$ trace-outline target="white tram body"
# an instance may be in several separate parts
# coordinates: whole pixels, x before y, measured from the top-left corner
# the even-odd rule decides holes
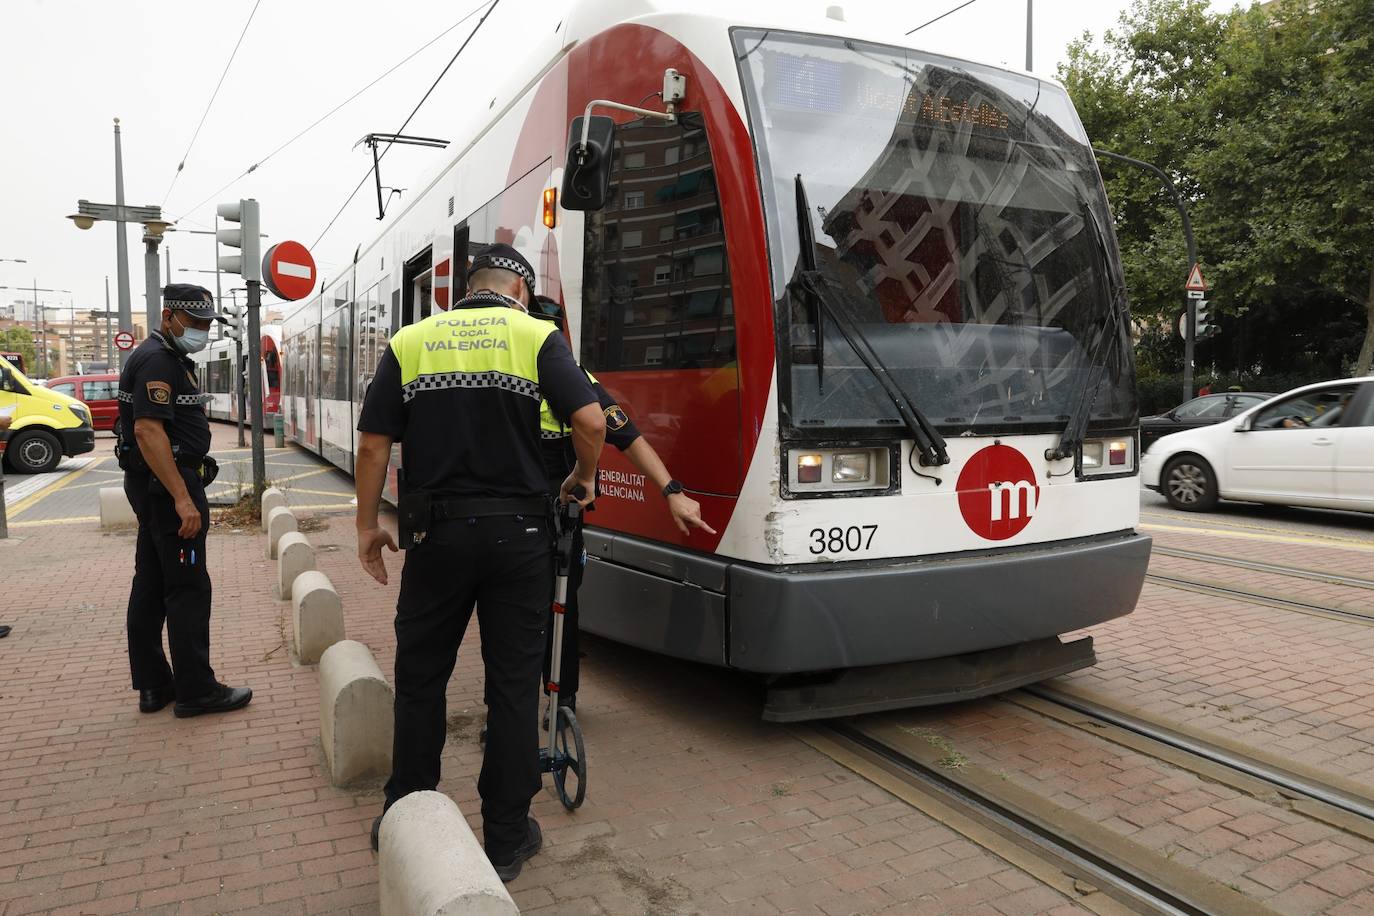
[[[680,536],[658,495],[617,451],[605,450],[581,603],[584,630],[671,655],[769,676],[769,718],[794,719],[977,695],[1091,664],[1090,640],[1063,644],[1056,637],[1131,612],[1139,595],[1150,547],[1138,526],[1137,408],[1119,258],[1102,184],[1086,136],[1062,85],[1029,74],[933,55],[790,3],[576,2],[555,29],[519,43],[536,63],[499,90],[473,85],[471,119],[455,121],[443,164],[344,272],[282,324],[287,435],[352,472],[359,404],[391,333],[460,297],[471,247],[498,241],[516,245],[538,270],[540,291],[564,306],[572,351],[613,393],[721,534]],[[549,205],[563,184],[570,124],[593,98],[651,106],[669,68],[687,80],[676,124],[615,110],[614,154],[608,206],[586,213]],[[873,358],[947,440],[948,464],[924,466],[912,455],[914,436],[856,347],[797,288],[802,218],[811,221],[816,267]],[[1066,459],[1048,458],[1070,424],[1084,418],[1085,437]],[[810,205],[799,217],[797,187],[804,186]]]
[[[249,357],[245,345],[240,362],[235,366],[237,355],[235,341],[227,337],[211,340],[205,349],[191,356],[197,367],[201,392],[208,395],[207,412],[212,419],[237,422],[239,418],[239,401],[240,385],[245,393],[248,387],[246,369]],[[279,325],[265,325],[260,330],[260,346],[259,369],[264,406],[264,417],[278,412],[281,392],[280,372],[281,368],[280,357],[281,334]]]

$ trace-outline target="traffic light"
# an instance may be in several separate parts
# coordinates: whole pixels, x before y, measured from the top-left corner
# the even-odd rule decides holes
[[[216,235],[218,243],[227,247],[241,249],[241,254],[223,255],[218,258],[218,264],[221,270],[240,275],[244,280],[257,281],[262,280],[259,234],[259,205],[255,199],[242,199],[236,202],[219,204],[216,212],[221,220],[239,224],[238,228],[220,228]]]
[[[1195,316],[1195,334],[1198,339],[1211,336],[1216,330],[1210,319],[1209,300],[1197,300]]]
[[[245,307],[233,302],[221,305],[221,310],[227,319],[223,327],[223,335],[241,343],[243,337],[244,315]]]

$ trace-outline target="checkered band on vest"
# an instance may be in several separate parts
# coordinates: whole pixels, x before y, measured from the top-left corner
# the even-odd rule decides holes
[[[570,437],[571,433],[567,430],[552,431],[548,430],[541,430],[541,438],[544,440],[560,440]]]
[[[134,400],[133,394],[122,390],[118,390],[116,396],[117,400],[123,402],[132,404]]]
[[[190,394],[186,395],[179,395],[174,398],[177,405],[192,406],[207,404],[212,400],[212,395],[206,394]]]
[[[542,400],[538,384],[527,379],[495,371],[478,372],[449,372],[421,375],[402,387],[403,401],[408,402],[422,391],[458,388],[478,389],[483,388],[498,388],[531,398],[537,401]]]

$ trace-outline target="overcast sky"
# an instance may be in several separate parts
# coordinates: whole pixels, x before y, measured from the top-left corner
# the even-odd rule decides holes
[[[306,126],[485,3],[480,0],[331,0],[330,4],[279,0],[3,0],[0,4],[0,163],[3,167],[4,218],[0,220],[0,259],[27,259],[27,265],[0,261],[0,286],[66,288],[73,293],[39,293],[40,301],[103,308],[107,274],[115,303],[115,229],[108,222],[82,233],[66,218],[79,200],[114,201],[112,118],[120,117],[128,204],[160,204],[181,229],[209,229],[217,201],[254,196],[262,205],[263,229],[274,239],[313,243],[371,164],[367,149],[351,147],[366,132],[394,132],[477,21],[477,15],[452,30],[323,123],[265,162],[263,158]],[[554,27],[564,0],[502,0],[480,37],[460,59],[405,132],[452,138],[453,113],[464,105],[464,90],[520,52],[519,27]],[[978,0],[918,33],[931,51],[1017,66],[1024,65],[1025,0]],[[1052,75],[1070,41],[1086,30],[1098,35],[1114,25],[1130,0],[1039,0],[1035,4],[1035,71]],[[350,261],[353,250],[378,232],[371,184],[361,191],[313,252],[325,278]],[[902,32],[959,5],[959,0],[794,0],[822,8],[839,2],[850,21],[870,21]],[[172,233],[168,237],[175,279],[214,285],[213,275],[181,273],[179,268],[214,269],[211,237]],[[397,147],[383,164],[384,185],[411,188],[444,152]],[[136,226],[129,231],[131,304],[135,316],[143,314],[143,247]],[[176,170],[255,2],[257,11],[179,176]],[[218,190],[258,161],[262,167],[215,196]],[[0,304],[30,296],[0,289]],[[1212,0],[1215,10],[1233,5],[1225,0]]]

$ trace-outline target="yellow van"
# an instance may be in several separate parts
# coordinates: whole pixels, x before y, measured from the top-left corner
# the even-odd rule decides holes
[[[36,385],[5,359],[0,359],[0,415],[8,415],[12,421],[8,431],[0,434],[5,440],[4,458],[6,469],[16,473],[41,473],[54,470],[64,456],[73,456],[94,450],[94,432],[88,407],[74,398]]]

